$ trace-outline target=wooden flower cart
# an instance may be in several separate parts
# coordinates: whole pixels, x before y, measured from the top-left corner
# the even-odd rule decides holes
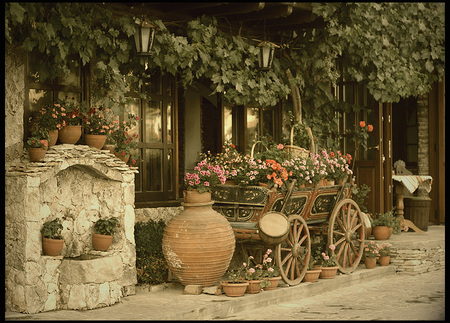
[[[337,255],[337,264],[341,272],[349,274],[354,271],[362,258],[365,235],[365,229],[363,216],[357,203],[350,198],[353,182],[340,185],[297,188],[294,180],[285,192],[261,186],[252,186],[242,187],[235,185],[219,185],[212,191],[212,198],[215,202],[213,208],[228,219],[235,233],[236,240],[250,250],[255,249],[275,248],[275,262],[279,268],[283,281],[290,285],[296,285],[301,282],[306,273],[309,260],[311,256],[311,240],[318,235],[327,235],[328,243],[337,246],[333,252]]]

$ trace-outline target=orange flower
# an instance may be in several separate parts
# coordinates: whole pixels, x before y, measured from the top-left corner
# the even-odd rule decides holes
[[[366,124],[365,121],[360,121],[360,126],[361,128],[365,127]]]
[[[373,130],[373,126],[372,125],[368,125],[368,132],[374,131]]]

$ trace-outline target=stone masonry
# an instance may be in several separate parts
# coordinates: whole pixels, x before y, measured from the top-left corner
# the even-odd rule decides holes
[[[108,151],[103,151],[83,145],[66,145],[50,146],[43,162],[30,162],[26,151],[21,158],[5,163],[5,304],[7,310],[26,313],[34,313],[59,309],[88,309],[111,305],[119,301],[123,297],[135,293],[136,278],[134,228],[135,223],[134,202],[134,175],[138,170],[125,164]],[[58,218],[62,220],[63,227],[62,234],[65,241],[64,248],[58,257],[43,256],[40,230],[44,222]],[[118,217],[120,225],[107,252],[93,251],[91,238],[94,224],[99,218]]]

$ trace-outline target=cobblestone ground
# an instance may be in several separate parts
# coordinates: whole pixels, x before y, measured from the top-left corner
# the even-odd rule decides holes
[[[338,289],[305,299],[282,303],[255,310],[249,310],[224,318],[226,320],[429,320],[445,320],[445,268],[434,271],[413,276],[407,275],[397,275]]]

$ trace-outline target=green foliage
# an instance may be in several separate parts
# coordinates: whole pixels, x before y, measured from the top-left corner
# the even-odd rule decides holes
[[[367,207],[366,206],[366,200],[368,197],[369,192],[370,194],[371,189],[368,185],[364,184],[359,185],[361,186],[355,186],[352,190],[352,196],[353,200],[357,203],[360,208],[361,212],[367,213],[368,211]]]
[[[151,220],[148,222],[139,222],[135,224],[136,261],[136,265],[138,278],[138,283],[143,284],[160,284],[166,282],[168,277],[168,266],[162,250],[162,242],[164,230],[166,225],[163,220],[155,221]]]
[[[399,228],[400,228],[398,219],[395,217],[394,212],[395,208],[385,213],[377,213],[374,215],[373,226],[385,226],[396,229],[394,232],[397,231],[399,232]]]
[[[42,236],[48,239],[63,239],[61,233],[61,229],[62,231],[63,227],[59,218],[53,219],[55,220],[45,222],[42,227],[40,233],[41,231]]]
[[[95,232],[102,235],[109,235],[113,236],[116,231],[119,224],[119,222],[118,218],[112,217],[111,217],[107,219],[99,219],[94,225]]]

